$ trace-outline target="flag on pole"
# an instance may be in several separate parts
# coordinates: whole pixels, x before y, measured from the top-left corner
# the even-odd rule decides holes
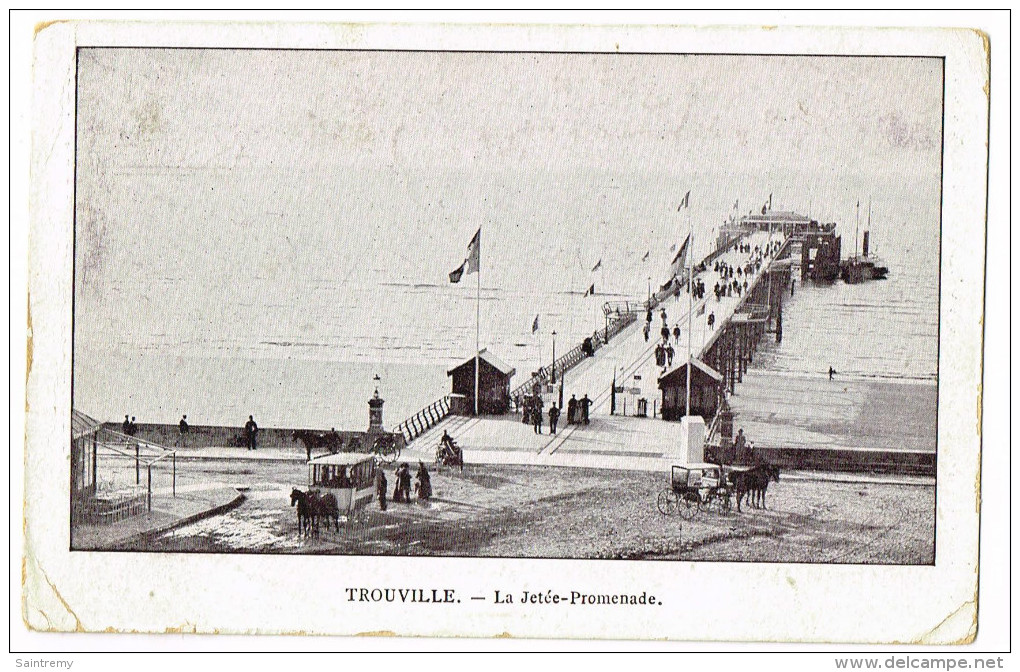
[[[689,202],[690,190],[688,190],[681,202],[678,208],[678,212],[685,207],[689,207]]]
[[[671,263],[671,271],[674,276],[680,276],[686,265],[686,256],[687,256],[690,239],[690,233],[681,246]]]
[[[585,291],[584,295],[585,297],[590,296],[594,296],[595,292],[595,285],[596,284],[592,283],[589,288]]]
[[[468,255],[465,261],[466,266],[465,271],[467,274],[478,272],[480,265],[480,233],[481,229],[479,228],[471,240],[468,247]]]
[[[532,333],[534,334],[538,332],[539,326],[539,317],[540,316],[536,315],[532,327]]]
[[[451,283],[459,283],[465,273],[478,273],[480,264],[480,227],[469,243],[467,256],[462,264],[456,269],[448,274]]]
[[[596,263],[592,269],[592,273],[596,271],[600,268],[602,263],[602,259],[600,258],[597,263]]]

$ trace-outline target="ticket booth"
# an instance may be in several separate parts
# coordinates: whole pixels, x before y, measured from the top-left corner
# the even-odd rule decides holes
[[[693,359],[693,375],[691,381],[691,414],[700,416],[709,423],[715,415],[723,394],[723,376],[699,359]],[[678,420],[687,414],[686,409],[688,364],[684,362],[661,376],[657,383],[662,392],[662,417],[666,420]]]
[[[516,370],[511,367],[484,348],[478,355],[479,367],[478,384],[479,388],[478,399],[478,414],[499,415],[508,412],[510,405],[510,381]],[[473,356],[447,373],[452,379],[452,394],[461,395],[465,398],[468,414],[474,414],[475,384],[475,366],[476,358]]]

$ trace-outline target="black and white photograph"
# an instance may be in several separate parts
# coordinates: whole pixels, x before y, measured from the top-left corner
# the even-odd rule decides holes
[[[980,90],[980,38],[957,35],[967,72],[924,39],[876,50],[874,35],[829,49],[822,29],[797,50],[767,34],[691,48],[681,39],[593,47],[594,39],[547,47],[541,40],[374,40],[159,39],[77,37],[63,83],[67,205],[53,219],[63,272],[46,276],[61,336],[60,393],[47,413],[71,432],[48,479],[59,482],[42,526],[71,566],[150,567],[215,580],[199,567],[231,567],[231,586],[261,566],[298,577],[332,577],[333,608],[377,609],[398,604],[490,611],[462,633],[497,624],[499,610],[627,608],[645,614],[617,632],[629,637],[706,638],[706,624],[633,631],[702,591],[704,575],[731,601],[761,580],[799,605],[802,577],[882,576],[863,592],[909,590],[894,577],[976,569],[977,519],[972,489],[980,458],[982,265],[983,214],[949,217],[984,196],[984,177],[960,186],[959,151],[988,151],[952,134],[959,125],[983,129],[987,118],[961,122],[958,89]],[[740,640],[885,641],[878,622],[793,631],[792,624],[731,631]],[[931,638],[968,636],[973,607],[953,602],[962,589],[930,594]],[[228,620],[198,619],[195,632],[316,632],[297,620],[270,626],[237,604]],[[617,578],[571,585],[517,581],[511,567]],[[343,618],[320,626],[327,635],[370,631]],[[350,569],[385,572],[386,581],[351,580]],[[140,631],[165,627],[156,615],[136,618]],[[88,626],[107,627],[111,605]],[[433,633],[425,622],[397,633]]]
[[[83,48],[77,54],[71,549],[926,564],[934,563],[943,64],[938,58]]]

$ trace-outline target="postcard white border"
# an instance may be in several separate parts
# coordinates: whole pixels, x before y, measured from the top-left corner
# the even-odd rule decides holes
[[[970,636],[976,611],[978,415],[984,240],[986,117],[984,44],[968,31],[815,29],[486,27],[460,26],[195,25],[93,24],[52,24],[37,36],[32,179],[32,236],[29,242],[33,353],[28,389],[26,475],[26,618],[37,628],[159,632],[172,631],[327,634],[387,633],[436,636],[781,641],[953,643]],[[51,475],[66,473],[69,394],[71,179],[74,45],[305,47],[319,48],[486,49],[597,51],[734,52],[787,53],[946,55],[946,83],[939,445],[938,539],[936,567],[887,567],[543,560],[365,558],[79,553],[67,553],[67,482]],[[506,585],[516,590],[583,587],[603,591],[645,589],[663,597],[667,605],[646,611],[597,609],[566,619],[554,612],[462,605],[446,614],[388,607],[364,608],[325,600],[301,578],[324,572],[341,576],[354,585],[403,585],[411,575],[430,582],[454,575],[458,591],[470,594]],[[686,586],[729,597],[701,607],[697,619],[684,618]],[[222,593],[240,593],[240,599],[221,600]],[[123,576],[144,576],[147,581],[125,582]],[[33,610],[45,611],[50,621],[40,620]]]

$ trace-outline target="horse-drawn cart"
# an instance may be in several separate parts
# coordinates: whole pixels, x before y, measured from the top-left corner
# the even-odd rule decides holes
[[[375,478],[377,466],[377,457],[371,454],[357,453],[340,453],[314,458],[308,462],[308,489],[306,493],[294,488],[291,495],[291,505],[297,507],[300,532],[317,531],[319,523],[325,520],[328,529],[331,524],[339,531],[339,517],[343,516],[348,523],[361,517],[365,508],[375,497]]]
[[[695,463],[684,465],[672,465],[669,487],[662,490],[657,497],[657,508],[665,516],[679,515],[686,520],[692,520],[702,509],[714,509],[720,512],[728,512],[732,506],[731,493],[727,471],[721,465],[708,463]]]

